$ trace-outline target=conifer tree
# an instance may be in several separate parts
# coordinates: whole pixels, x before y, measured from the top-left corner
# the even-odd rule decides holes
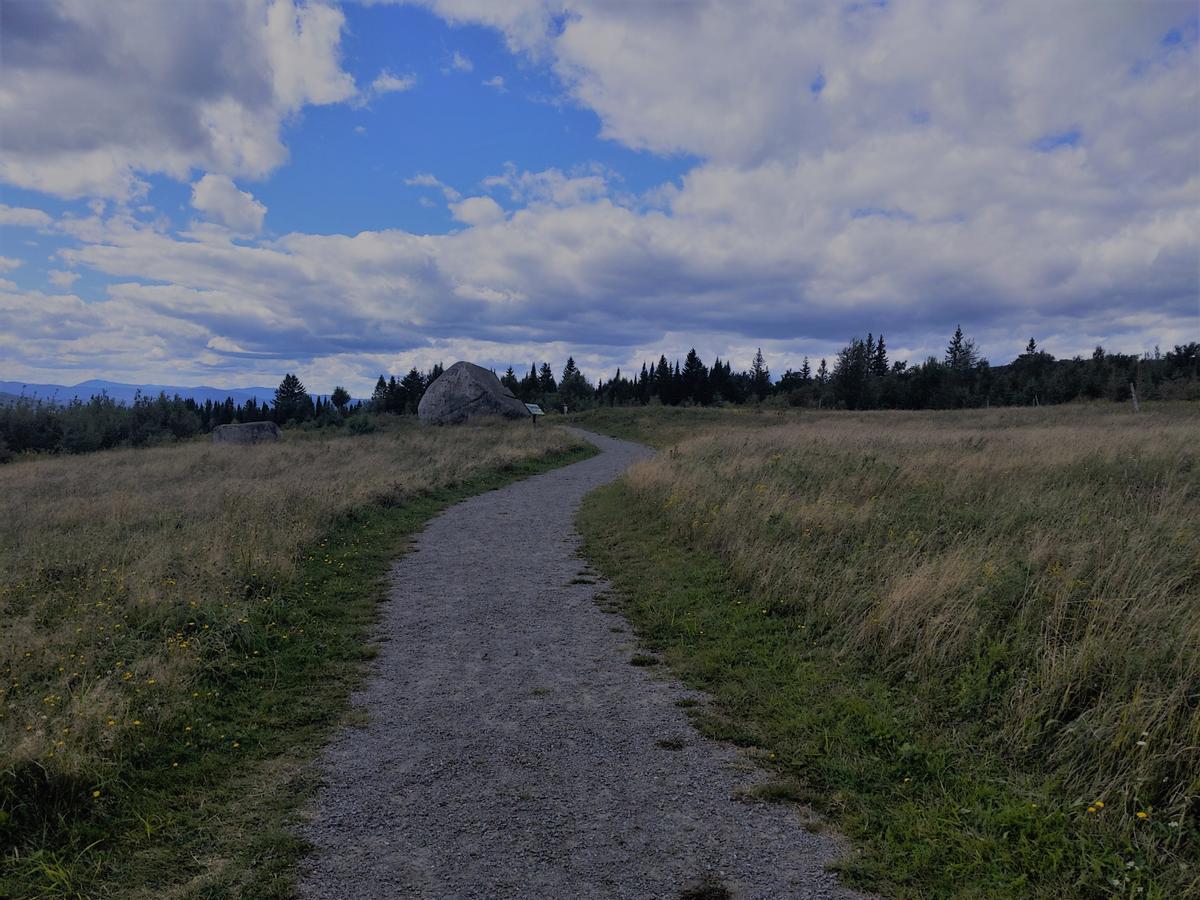
[[[387,382],[381,373],[377,382],[371,397],[371,406],[374,412],[385,412],[387,408],[388,388]]]
[[[687,354],[682,372],[683,397],[697,404],[707,403],[708,385],[708,369],[702,362],[695,349],[691,348]]]
[[[312,412],[311,400],[304,386],[296,375],[287,373],[276,390],[274,399],[275,415],[275,420],[281,424],[291,420],[302,421],[310,417]]]
[[[972,368],[978,360],[974,342],[964,337],[961,326],[958,326],[947,349],[944,361],[947,366],[953,370],[961,372]]]
[[[664,355],[660,355],[660,359],[655,370],[655,376],[654,393],[660,400],[663,404],[671,402],[671,380],[672,376],[671,369]]]
[[[336,386],[330,396],[330,401],[333,405],[340,413],[344,414],[347,406],[351,399],[349,392],[343,386]]]
[[[561,381],[557,387],[564,402],[572,409],[577,408],[582,405],[591,397],[592,387],[576,366],[573,357],[569,357],[564,367]]]
[[[879,378],[885,377],[889,371],[889,365],[884,336],[881,332],[876,344],[872,361],[872,371],[875,376]]]
[[[803,359],[802,365],[799,371],[799,378],[802,383],[809,383],[812,379],[811,367],[809,362],[809,358],[806,355]]]
[[[538,378],[538,388],[544,394],[556,393],[558,387],[551,368],[548,362],[543,362],[540,368]]]
[[[389,379],[387,387],[387,392],[386,411],[397,414],[405,414],[407,402],[406,392],[400,383],[393,374]]]
[[[751,388],[760,400],[765,399],[770,390],[770,373],[765,361],[761,348],[758,348],[752,363],[750,372]]]
[[[415,414],[428,383],[416,368],[412,367],[400,382],[400,387],[403,393],[402,405],[397,411],[406,414]]]

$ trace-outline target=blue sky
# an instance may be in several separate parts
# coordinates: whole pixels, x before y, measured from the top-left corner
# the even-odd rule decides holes
[[[1189,3],[938,4],[931,1],[799,5],[781,0],[626,5],[576,0],[426,0],[407,4],[224,0],[186,6],[137,0],[81,7],[49,0],[5,0],[0,54],[0,379],[71,383],[89,378],[234,386],[273,382],[290,370],[321,391],[339,382],[361,392],[381,373],[464,358],[499,367],[574,355],[591,378],[691,347],[745,365],[759,345],[776,371],[834,353],[853,334],[884,331],[898,359],[937,353],[960,322],[997,363],[1018,354],[1030,335],[1059,356],[1087,353],[1095,343],[1131,352],[1200,338],[1200,76],[1195,8]]]

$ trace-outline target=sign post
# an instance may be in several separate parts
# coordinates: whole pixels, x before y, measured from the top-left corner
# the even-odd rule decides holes
[[[545,414],[539,405],[530,403],[526,403],[525,405],[531,416],[534,428],[536,424],[538,417]]]

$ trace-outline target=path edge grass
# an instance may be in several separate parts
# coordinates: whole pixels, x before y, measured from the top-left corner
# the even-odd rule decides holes
[[[1001,898],[1096,896],[1167,898],[1174,895],[1135,861],[1136,849],[1107,846],[1078,826],[1079,804],[1064,799],[1056,785],[1008,768],[1001,759],[970,752],[971,734],[935,727],[893,686],[815,642],[803,652],[780,630],[789,624],[768,615],[770,602],[733,578],[720,558],[673,527],[660,510],[641,502],[621,480],[587,494],[576,517],[584,558],[611,583],[610,608],[628,619],[642,647],[658,655],[678,680],[709,695],[713,700],[688,711],[703,735],[749,748],[771,776],[760,799],[806,804],[832,822],[854,845],[833,867],[848,884],[897,897],[966,897]],[[771,698],[772,686],[789,685],[808,705]]]
[[[350,696],[366,676],[375,651],[368,638],[385,601],[390,567],[431,519],[457,502],[596,455],[597,449],[589,444],[499,468],[463,482],[402,499],[384,497],[335,518],[321,541],[300,556],[303,562],[293,582],[264,590],[245,621],[235,653],[211,659],[193,685],[193,704],[142,740],[123,776],[101,785],[42,785],[41,791],[66,792],[46,818],[42,846],[19,846],[5,838],[0,866],[0,896],[37,898],[64,897],[230,897],[281,898],[294,896],[298,862],[310,849],[297,831],[319,781],[313,762],[336,728],[361,719],[363,713],[349,707]]]

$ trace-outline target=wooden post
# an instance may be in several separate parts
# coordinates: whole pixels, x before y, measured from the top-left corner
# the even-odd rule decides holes
[[[1133,410],[1136,413],[1140,411],[1139,403],[1136,391],[1136,387],[1132,381],[1130,387]]]

